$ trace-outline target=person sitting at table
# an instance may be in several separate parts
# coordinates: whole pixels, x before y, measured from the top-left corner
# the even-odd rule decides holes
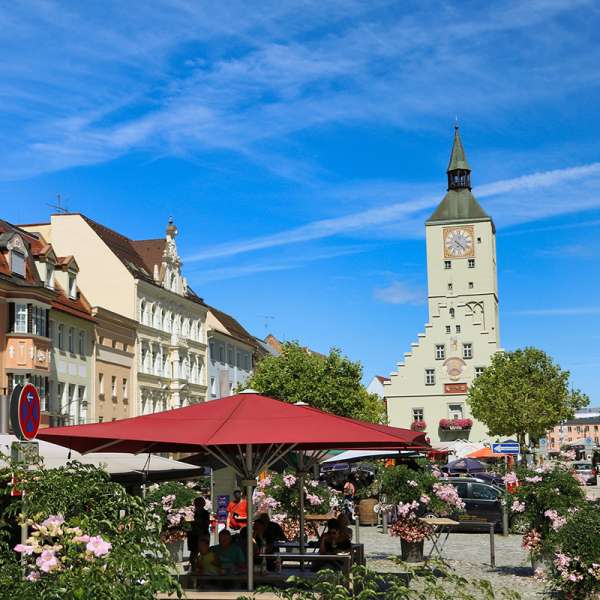
[[[247,526],[247,501],[243,496],[241,490],[238,489],[233,492],[233,498],[229,503],[227,507],[227,516],[226,527],[235,531],[239,531],[243,527]]]
[[[259,556],[264,547],[264,541],[263,537],[264,533],[264,525],[258,521],[254,523],[253,534],[253,549],[254,563],[255,565],[260,563]],[[244,526],[237,535],[233,536],[233,541],[240,549],[244,556],[244,560],[247,561],[247,538],[248,528]]]
[[[200,575],[219,575],[223,573],[215,549],[210,547],[210,541],[208,536],[201,536],[198,541],[198,553],[196,558],[194,571]]]
[[[319,546],[319,554],[324,555],[333,555],[347,553],[351,552],[351,543],[347,536],[340,533],[340,527],[337,519],[329,519],[327,522],[327,531],[322,535]],[[331,561],[313,563],[317,570],[324,569],[329,569],[339,571],[342,565],[341,562],[332,559]]]
[[[277,541],[288,541],[281,526],[277,523],[271,520],[268,513],[263,513],[258,516],[257,521],[261,522],[264,526],[263,538],[265,542],[265,553],[273,553]]]
[[[349,525],[349,520],[345,514],[340,514],[337,518],[341,538],[342,537],[346,537],[351,543],[353,532]]]
[[[209,537],[210,519],[210,514],[205,508],[206,500],[201,496],[194,499],[194,518],[191,524],[191,527],[188,533],[188,548],[190,552],[190,570],[193,571],[197,568],[195,564],[198,554],[198,545],[200,537]]]
[[[231,533],[226,529],[219,532],[219,544],[211,549],[215,554],[221,569],[223,575],[233,575],[245,571],[245,563],[244,556],[239,546],[233,543]]]

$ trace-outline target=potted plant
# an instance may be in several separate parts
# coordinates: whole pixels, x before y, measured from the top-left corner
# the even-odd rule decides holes
[[[426,421],[422,420],[416,420],[411,423],[410,429],[414,431],[425,431],[427,427]]]
[[[465,507],[455,487],[441,479],[438,471],[432,472],[427,470],[415,471],[404,465],[384,469],[381,482],[381,491],[385,499],[385,504],[379,508],[388,509],[395,506],[399,517],[390,529],[390,534],[400,538],[402,559],[408,562],[419,562],[423,560],[423,550],[424,542],[433,532],[433,527],[420,518],[427,515],[436,516],[446,516],[462,511]]]
[[[154,514],[161,539],[168,547],[175,562],[183,560],[183,551],[184,541],[194,519],[194,500],[198,495],[194,484],[172,481],[159,484],[154,484],[148,487],[145,499],[149,509]]]
[[[455,431],[464,430],[470,430],[472,427],[472,420],[467,418],[463,419],[455,418],[457,419],[448,419],[444,418],[440,420],[439,425],[440,429],[445,430],[451,430]]]

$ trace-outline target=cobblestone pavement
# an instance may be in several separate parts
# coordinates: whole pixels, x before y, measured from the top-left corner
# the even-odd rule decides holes
[[[490,541],[488,533],[455,533],[450,535],[443,551],[443,556],[447,563],[460,575],[470,579],[489,579],[496,590],[501,587],[519,592],[524,600],[539,600],[550,597],[545,595],[543,585],[534,579],[527,553],[523,551],[520,545],[521,538],[517,534],[506,537],[495,535],[496,569],[490,568]],[[381,572],[394,572],[399,570],[398,566],[388,558],[400,554],[400,540],[381,533],[381,528],[371,527],[360,527],[360,541],[365,544],[366,563],[371,569]],[[429,553],[432,544],[425,542],[425,555]]]

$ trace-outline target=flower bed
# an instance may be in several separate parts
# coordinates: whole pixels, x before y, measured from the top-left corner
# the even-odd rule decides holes
[[[467,430],[472,428],[473,423],[471,419],[444,419],[439,420],[439,428],[443,430]]]

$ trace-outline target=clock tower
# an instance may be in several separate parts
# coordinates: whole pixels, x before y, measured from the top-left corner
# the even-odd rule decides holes
[[[490,363],[492,355],[499,350],[499,328],[495,233],[494,223],[471,193],[471,172],[457,127],[455,127],[454,140],[447,172],[448,186],[446,195],[426,223],[426,238],[429,320],[423,333],[418,334],[418,341],[413,343],[384,388],[390,424],[400,427],[424,428],[432,442],[460,439],[479,441],[487,437],[484,425],[473,420],[466,403],[468,387],[482,370]]]

